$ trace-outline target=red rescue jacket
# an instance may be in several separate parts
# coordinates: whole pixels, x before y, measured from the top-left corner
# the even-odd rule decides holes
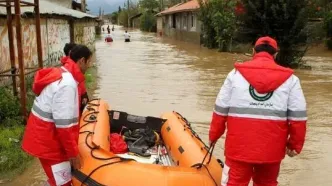
[[[77,82],[82,82],[83,75],[79,70],[77,64],[67,64],[65,68],[48,68],[39,70],[35,75],[33,86],[33,91],[37,96],[35,99],[25,130],[22,143],[22,149],[33,156],[46,159],[62,161],[67,160],[78,155],[78,144],[79,127],[78,123],[79,119],[79,101]]]
[[[80,106],[79,104],[80,110],[80,112],[81,114],[85,105],[82,104],[82,102],[83,98],[87,98],[89,102],[89,100],[85,84],[85,79],[84,75],[83,75],[75,62],[67,56],[66,56],[61,59],[61,61],[62,65],[70,72],[76,74],[77,74],[75,79],[78,83],[78,88],[79,100]]]
[[[285,68],[280,66],[275,63],[273,58],[269,53],[262,52],[255,55],[252,60],[241,64],[235,64],[235,69],[229,73],[221,89],[217,98],[211,123],[209,135],[210,141],[214,142],[227,130],[225,146],[225,156],[231,159],[253,163],[258,163],[279,162],[284,158],[285,154],[286,146],[291,149],[300,153],[303,147],[306,131],[306,123],[307,119],[306,112],[306,103],[299,80],[293,73],[291,69]]]

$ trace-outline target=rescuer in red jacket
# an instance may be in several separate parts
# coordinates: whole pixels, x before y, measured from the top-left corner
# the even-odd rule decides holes
[[[275,62],[278,47],[276,41],[269,37],[262,37],[257,40],[253,52],[253,59],[243,63],[236,63],[235,68],[228,75],[217,97],[209,133],[210,143],[215,143],[224,133],[227,127],[225,146],[225,154],[226,160],[222,175],[222,185],[226,186],[241,186],[248,185],[252,177],[255,186],[275,186],[278,184],[277,179],[282,159],[284,159],[286,153],[291,157],[295,156],[301,152],[305,141],[307,116],[306,111],[306,103],[300,83],[300,79],[293,74],[293,70],[279,66]]]
[[[79,96],[78,85],[82,80],[91,60],[92,52],[86,46],[78,45],[71,50],[70,57],[67,59],[71,66],[63,66],[60,68],[45,68],[40,70],[35,74],[33,86],[33,90],[36,96],[25,130],[22,142],[22,149],[29,154],[38,158],[48,178],[48,183],[52,186],[56,186],[63,185],[67,186],[71,185],[71,165],[75,168],[80,168],[80,161],[78,149],[79,123]]]
[[[108,34],[105,38],[105,42],[109,43],[114,41],[113,40],[113,39],[111,34]]]
[[[80,101],[79,99],[80,107],[80,114],[82,113],[84,108],[89,101],[89,96],[88,96],[85,84],[85,78],[81,76],[80,81],[78,86],[78,90]],[[74,64],[72,60],[70,60],[70,54],[71,50],[77,45],[74,43],[67,43],[64,48],[64,50],[65,56],[61,58],[61,62],[64,67],[68,69],[73,69]]]

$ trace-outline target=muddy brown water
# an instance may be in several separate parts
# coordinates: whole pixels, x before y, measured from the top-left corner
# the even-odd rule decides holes
[[[233,62],[248,59],[246,55],[220,53],[187,43],[171,40],[158,38],[153,34],[148,34],[135,30],[131,31],[132,43],[125,43],[123,37],[123,31],[116,27],[113,43],[107,44],[102,41],[96,42],[98,70],[100,78],[95,96],[107,100],[112,108],[133,114],[145,116],[160,116],[163,112],[175,110],[183,115],[190,121],[203,140],[207,142],[209,125],[216,96],[227,74],[233,67]],[[305,145],[302,154],[295,158],[286,157],[282,164],[279,179],[279,186],[323,186],[332,185],[332,107],[330,106],[332,98],[332,53],[325,52],[321,53],[315,51],[305,58],[307,64],[312,66],[312,70],[296,70],[296,75],[300,77],[308,107],[308,131]],[[2,185],[14,186],[23,185],[21,186],[39,185],[46,179],[37,161],[20,176],[11,182]],[[223,148],[224,138],[218,142],[214,155],[223,160]]]

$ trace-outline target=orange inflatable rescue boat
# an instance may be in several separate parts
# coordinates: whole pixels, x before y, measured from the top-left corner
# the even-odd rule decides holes
[[[223,163],[212,156],[213,147],[208,148],[193,130],[187,120],[179,114],[175,112],[171,112],[162,114],[161,118],[151,117],[144,117],[127,114],[126,112],[111,110],[106,102],[102,100],[94,100],[89,102],[84,111],[80,123],[79,150],[81,156],[82,168],[78,170],[73,170],[73,186],[79,186],[83,185],[92,186],[220,186]],[[124,152],[116,154],[111,151],[114,142],[110,140],[113,134],[120,136],[120,139],[127,144],[127,152]]]

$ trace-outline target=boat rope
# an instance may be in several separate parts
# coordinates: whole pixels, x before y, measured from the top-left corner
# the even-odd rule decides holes
[[[185,127],[190,130],[193,135],[194,136],[203,144],[205,149],[208,150],[209,148],[199,136],[192,128],[190,122],[184,117],[179,113],[175,111],[172,112],[176,113],[179,117],[178,118],[182,120],[184,123],[185,121],[186,126]]]
[[[204,165],[204,162],[208,155],[209,155],[209,159],[207,163],[207,165],[210,163],[213,153],[215,145],[215,143],[212,143],[209,148],[209,149],[204,157],[202,161],[202,163],[198,163],[191,166],[194,167],[195,167],[199,169],[203,167],[202,166]]]
[[[215,180],[209,170],[207,166],[205,165],[203,165],[203,166],[207,171],[210,177],[213,181],[215,185],[216,186],[218,186],[217,182]]]
[[[175,111],[174,112],[180,117],[177,117],[186,123],[186,128],[190,130],[195,137],[202,143],[207,151],[207,152],[203,159],[202,163],[198,163],[191,166],[198,169],[201,169],[203,167],[206,169],[210,177],[213,181],[216,186],[218,186],[217,182],[216,181],[210,172],[208,168],[204,163],[204,162],[208,155],[209,155],[209,159],[208,160],[207,165],[210,163],[213,153],[215,145],[215,143],[212,143],[209,148],[194,130],[193,130],[189,121],[179,113]]]
[[[201,169],[203,166],[206,169],[211,179],[212,179],[216,186],[218,185],[217,183],[211,174],[207,166],[206,165],[208,165],[210,163],[213,153],[215,145],[215,143],[212,143],[209,148],[207,152],[202,161],[202,163],[198,163],[191,166],[192,167],[196,167],[194,168]],[[207,163],[205,165],[204,163],[204,162],[206,159],[209,154],[209,158]]]
[[[93,147],[89,145],[88,140],[89,136],[93,135],[94,133],[95,132],[87,131],[80,131],[79,134],[87,134],[85,140],[87,147],[91,149],[90,153],[92,158],[99,160],[106,161],[110,160],[119,159],[119,161],[116,161],[108,163],[103,164],[97,167],[91,171],[89,175],[87,175],[85,179],[81,182],[81,186],[83,186],[88,179],[98,170],[104,167],[112,165],[123,162],[134,161],[136,161],[134,159],[130,159],[118,157],[103,158],[95,156],[93,153],[96,150],[100,148],[98,147]],[[206,149],[208,149],[208,150],[206,154],[203,159],[202,163],[199,163],[192,166],[198,169],[200,169],[203,167],[206,169],[211,179],[212,179],[216,186],[218,185],[217,183],[210,172],[208,168],[204,163],[204,162],[208,155],[210,155],[207,164],[209,164],[211,160],[215,144],[210,144],[212,145],[208,148],[207,146],[201,139],[198,135],[191,127],[191,125],[186,118],[185,118],[180,114],[176,112],[180,117],[179,118],[183,120],[186,124],[187,127],[197,139],[203,143]],[[88,103],[86,108],[89,112],[85,117],[84,115],[83,121],[86,123],[80,127],[80,130],[86,126],[90,124],[94,124],[98,121],[96,116],[99,112],[92,106],[98,107],[100,106],[99,102],[98,104],[90,103],[95,100],[101,101],[99,100],[101,99],[95,99],[93,100],[92,100]],[[99,185],[102,186],[106,186],[104,185]]]
[[[208,154],[209,154],[209,159],[207,163],[208,165],[210,163],[213,153],[215,145],[215,143],[212,143],[210,146],[209,151],[207,152],[201,164],[203,165],[204,162]],[[211,152],[208,152],[210,151],[211,149]]]
[[[83,186],[88,179],[98,170],[104,167],[112,165],[123,162],[134,161],[136,160],[132,159],[117,157],[103,158],[95,156],[93,152],[98,149],[100,148],[98,147],[93,147],[89,145],[88,140],[89,136],[93,135],[94,133],[95,132],[87,131],[81,131],[83,132],[79,132],[79,134],[87,134],[85,139],[85,143],[90,150],[91,157],[98,160],[105,161],[117,159],[120,161],[116,161],[108,163],[103,164],[97,167],[91,171],[89,175],[88,174],[82,182],[81,181],[81,186]],[[99,102],[98,104],[94,104],[90,102],[89,102],[86,109],[89,111],[90,111],[85,117],[84,115],[83,121],[86,123],[80,127],[80,130],[86,126],[90,124],[95,124],[97,121],[96,113],[97,115],[99,112],[100,111],[96,111],[92,106],[100,107],[98,106],[100,106]],[[99,101],[101,99],[94,99]],[[88,116],[90,118],[87,120]],[[103,186],[107,186],[105,185],[100,185]]]

